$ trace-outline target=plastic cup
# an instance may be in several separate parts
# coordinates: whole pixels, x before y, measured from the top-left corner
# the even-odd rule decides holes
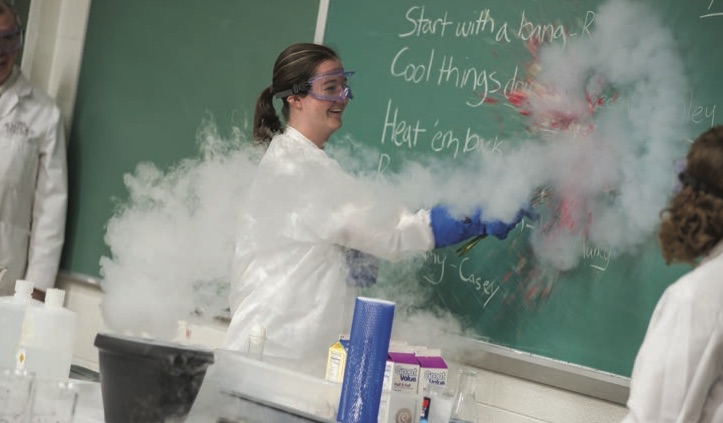
[[[25,422],[28,415],[28,412],[32,397],[32,393],[34,378],[33,374],[24,370],[10,369],[2,368],[0,371],[0,422],[15,423]]]
[[[75,414],[78,397],[78,391],[77,386],[73,383],[68,381],[48,380],[36,380],[34,390],[34,397],[30,421],[32,423],[72,423]]]

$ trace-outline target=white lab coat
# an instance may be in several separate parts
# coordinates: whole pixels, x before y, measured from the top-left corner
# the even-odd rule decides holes
[[[242,208],[231,280],[230,303],[233,314],[226,340],[226,348],[246,350],[250,328],[257,322],[266,329],[267,339],[264,351],[266,355],[288,359],[325,358],[327,349],[342,333],[348,333],[351,314],[356,291],[345,282],[348,270],[341,246],[352,248],[389,260],[398,260],[413,254],[431,250],[434,245],[428,211],[409,212],[388,199],[382,202],[368,185],[348,175],[335,160],[290,126],[284,133],[275,136],[261,162]]]
[[[32,86],[16,67],[13,73],[3,87],[0,96],[0,265],[8,269],[0,283],[0,296],[13,293],[16,278],[24,278],[33,282],[36,288],[44,290],[54,285],[63,244],[67,201],[67,174],[65,136],[60,110],[48,96]]]
[[[703,262],[668,288],[660,299],[652,316],[645,338],[636,358],[631,379],[631,391],[627,405],[630,412],[623,421],[627,423],[653,422],[657,423],[674,422],[686,423],[703,422],[723,422],[723,241],[715,247]]]

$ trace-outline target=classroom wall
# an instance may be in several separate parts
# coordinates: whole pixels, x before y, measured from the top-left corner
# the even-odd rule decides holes
[[[22,69],[34,83],[43,88],[58,101],[67,123],[68,133],[72,117],[87,19],[91,0],[32,0],[27,27],[27,40],[23,58]],[[477,391],[479,406],[480,422],[511,423],[576,423],[583,421],[592,423],[619,422],[625,414],[624,406],[522,379],[481,369]],[[93,344],[96,333],[107,331],[101,312],[103,294],[98,281],[71,274],[60,274],[57,286],[66,290],[66,306],[79,314],[79,324],[75,351],[74,364],[98,371],[97,352]],[[204,327],[179,325],[178,341],[202,345],[211,348],[220,346],[226,324],[219,322],[216,326]]]

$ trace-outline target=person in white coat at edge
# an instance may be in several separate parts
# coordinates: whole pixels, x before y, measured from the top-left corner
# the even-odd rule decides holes
[[[24,278],[34,283],[36,289],[32,296],[42,300],[46,289],[54,286],[64,239],[67,197],[67,183],[66,152],[64,128],[60,110],[48,96],[33,86],[20,72],[15,62],[23,43],[23,31],[16,11],[5,2],[0,2],[0,270],[4,270],[0,285],[0,296],[13,294],[16,279]]]
[[[342,115],[352,95],[347,79],[353,72],[345,71],[336,53],[326,46],[310,43],[289,45],[278,57],[273,68],[272,84],[261,92],[257,100],[254,121],[254,139],[267,147],[242,207],[231,279],[230,301],[232,316],[225,342],[225,347],[244,351],[247,347],[250,333],[255,324],[265,329],[267,338],[263,355],[290,360],[306,360],[326,356],[327,347],[348,330],[357,286],[374,283],[377,259],[396,260],[418,253],[454,244],[483,233],[503,240],[526,212],[520,212],[508,222],[483,220],[479,209],[469,217],[456,219],[444,205],[415,212],[386,206],[323,151],[324,145],[332,134],[342,126]],[[282,100],[282,114],[287,124],[284,129],[273,105],[274,97]]]
[[[695,268],[666,289],[657,304],[635,361],[631,378],[630,395],[627,403],[628,415],[622,420],[626,423],[653,422],[657,423],[672,422],[688,423],[701,422],[723,422],[723,126],[716,126],[701,134],[692,144],[687,155],[685,168],[679,175],[681,186],[661,215],[659,238],[661,249],[666,263],[678,262],[695,264]]]

